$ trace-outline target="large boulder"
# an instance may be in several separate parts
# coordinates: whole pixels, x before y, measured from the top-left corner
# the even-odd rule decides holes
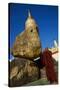
[[[39,79],[39,72],[40,74],[39,69],[35,62],[33,62],[33,61],[22,58],[15,58],[13,61],[9,62],[9,67],[10,65],[9,70],[10,68],[9,77],[9,86],[13,87],[16,86],[21,86],[28,83]]]
[[[41,49],[41,42],[39,36],[38,26],[37,25],[35,21],[31,16],[29,12],[29,14],[25,24],[25,30],[22,32],[17,36],[13,46],[11,50],[12,55],[16,57],[18,57],[31,58],[29,59],[35,58],[39,56],[42,50]]]
[[[31,31],[25,31],[23,32],[19,35],[17,36],[14,44],[11,50],[12,55],[16,57],[18,57],[31,58],[29,59],[35,58],[39,56],[41,52],[41,46],[38,35],[37,31],[33,32],[35,31],[29,32]]]

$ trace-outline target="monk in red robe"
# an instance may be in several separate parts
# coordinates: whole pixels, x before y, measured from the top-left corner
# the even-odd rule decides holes
[[[46,72],[47,78],[50,82],[52,84],[53,83],[57,83],[57,78],[54,67],[54,63],[52,59],[53,59],[52,56],[52,52],[47,49],[49,48],[46,48],[40,56],[40,58],[42,65],[46,68]]]

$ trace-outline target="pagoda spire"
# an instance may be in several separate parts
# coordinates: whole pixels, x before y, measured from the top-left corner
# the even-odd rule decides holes
[[[31,18],[31,14],[29,9],[28,12],[28,17]]]

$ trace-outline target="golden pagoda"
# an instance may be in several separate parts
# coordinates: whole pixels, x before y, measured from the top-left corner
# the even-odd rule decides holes
[[[25,30],[19,34],[16,38],[15,42],[11,51],[12,55],[16,57],[19,56],[20,57],[31,58],[32,59],[38,57],[42,50],[41,49],[41,43],[39,37],[38,29],[37,25],[35,21],[32,17],[30,12],[28,12],[28,17],[25,23]]]

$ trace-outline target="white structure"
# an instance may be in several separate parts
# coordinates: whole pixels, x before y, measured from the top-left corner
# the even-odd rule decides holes
[[[58,61],[58,45],[55,39],[54,41],[54,47],[49,49],[52,53],[52,57],[57,61]]]
[[[52,54],[52,56],[56,61],[58,61],[58,52],[54,54]]]
[[[54,47],[58,47],[58,45],[55,39],[54,41]]]

